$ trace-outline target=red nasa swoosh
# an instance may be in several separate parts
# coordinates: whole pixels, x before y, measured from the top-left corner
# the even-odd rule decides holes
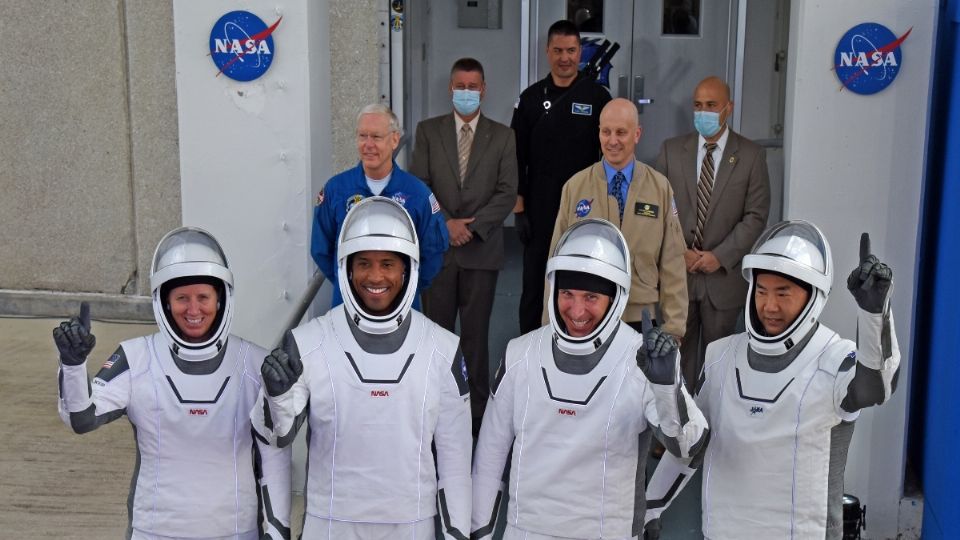
[[[878,52],[885,54],[896,49],[909,35],[913,31],[911,26],[904,34],[894,41],[875,50],[874,52]],[[843,85],[839,90],[841,91],[860,76],[867,70],[861,69],[856,71],[842,83]],[[834,70],[841,66],[834,66]],[[868,66],[868,69],[875,66]]]
[[[254,40],[255,43],[264,40],[270,36],[281,22],[282,15],[276,22],[264,30],[250,37],[249,39]],[[239,54],[238,54],[221,68],[216,77],[220,75],[243,56],[247,53],[243,51]]]

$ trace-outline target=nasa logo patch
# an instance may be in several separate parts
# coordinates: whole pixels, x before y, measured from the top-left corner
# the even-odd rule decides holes
[[[577,204],[575,212],[577,217],[582,218],[587,216],[590,212],[592,208],[592,200],[582,199]]]
[[[209,40],[209,55],[218,69],[217,76],[223,74],[232,79],[243,82],[252,81],[262,76],[270,67],[274,58],[275,46],[272,35],[283,18],[279,17],[269,28],[262,19],[247,11],[232,11],[222,16],[212,27]]]
[[[392,199],[401,205],[405,205],[406,202],[408,197],[405,193],[401,192],[397,192],[391,196]]]
[[[870,95],[882,91],[890,85],[898,75],[902,62],[901,45],[911,32],[912,27],[899,37],[886,27],[877,23],[870,22],[860,24],[848,30],[838,42],[834,56],[834,70],[843,87],[862,95]]]

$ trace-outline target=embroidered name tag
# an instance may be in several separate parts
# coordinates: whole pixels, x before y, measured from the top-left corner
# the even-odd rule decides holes
[[[635,203],[635,214],[641,216],[653,218],[657,218],[659,215],[659,207],[660,206],[642,202]]]
[[[574,102],[572,104],[571,113],[576,115],[592,116],[592,104],[583,104]]]

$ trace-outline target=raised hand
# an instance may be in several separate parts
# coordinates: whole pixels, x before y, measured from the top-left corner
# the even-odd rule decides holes
[[[80,306],[80,312],[78,317],[72,317],[69,321],[65,321],[53,329],[53,337],[59,352],[61,362],[65,365],[75,366],[83,364],[96,343],[96,337],[91,333],[90,314],[90,308],[88,302],[82,302]]]
[[[882,313],[886,306],[892,289],[892,270],[885,264],[879,261],[875,255],[871,254],[869,233],[864,232],[861,236],[859,265],[852,271],[847,281],[847,286],[854,297],[859,307],[870,313]]]
[[[641,326],[643,337],[643,345],[638,349],[636,358],[638,366],[650,382],[655,384],[672,385],[676,380],[676,376],[678,353],[678,346],[674,337],[664,332],[660,326],[654,326],[648,310],[643,309]]]
[[[276,348],[265,358],[261,368],[261,375],[268,394],[274,397],[281,395],[290,390],[303,371],[303,367],[298,349],[292,333],[288,331],[284,336],[281,346]]]

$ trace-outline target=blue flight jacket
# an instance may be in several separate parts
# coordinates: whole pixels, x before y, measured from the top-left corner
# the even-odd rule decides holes
[[[442,268],[444,255],[449,245],[449,237],[444,216],[431,190],[420,179],[400,169],[394,161],[391,178],[380,195],[391,198],[403,205],[413,220],[419,240],[420,254],[418,293],[412,308],[420,310],[420,294]],[[311,255],[320,269],[333,286],[332,308],[343,302],[338,283],[336,248],[341,227],[348,211],[357,202],[373,195],[367,184],[361,163],[355,167],[330,178],[320,193],[314,211],[311,245]]]

